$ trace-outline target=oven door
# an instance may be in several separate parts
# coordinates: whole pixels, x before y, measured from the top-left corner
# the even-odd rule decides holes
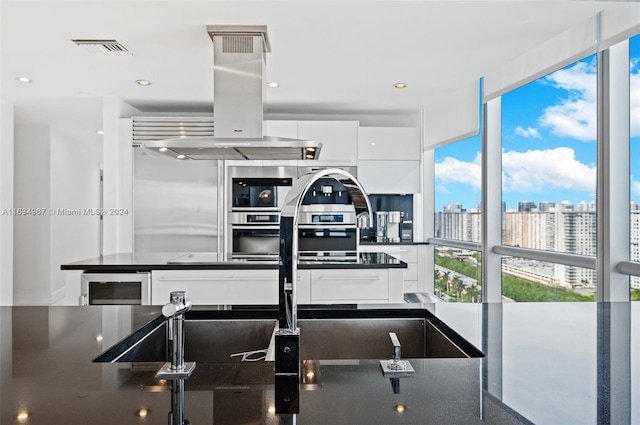
[[[232,238],[232,258],[253,259],[277,260],[279,256],[279,225],[243,225],[237,224],[231,226]]]
[[[149,305],[151,300],[151,284],[150,273],[146,272],[134,273],[94,273],[86,272],[82,274],[80,304],[83,305]]]
[[[284,200],[293,183],[293,178],[278,178],[262,177],[260,178],[250,177],[231,178],[231,211],[279,211],[279,206]]]

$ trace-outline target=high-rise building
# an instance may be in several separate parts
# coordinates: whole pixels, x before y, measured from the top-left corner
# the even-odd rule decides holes
[[[538,204],[538,210],[542,212],[546,212],[551,211],[554,209],[555,209],[555,202],[543,201],[539,203]]]
[[[518,203],[518,212],[530,212],[538,208],[535,202],[529,201],[521,201],[519,202]]]

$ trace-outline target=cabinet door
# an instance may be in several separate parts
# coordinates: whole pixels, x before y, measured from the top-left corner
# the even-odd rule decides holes
[[[393,269],[402,271],[399,274],[403,282],[404,292],[417,292],[419,276],[418,245],[361,245],[359,249],[364,252],[384,252],[407,263],[407,269]],[[390,277],[390,286],[394,283]]]
[[[152,272],[152,285],[151,296],[153,305],[162,305],[168,302],[171,291],[184,291],[193,305],[201,305],[243,304],[247,305],[264,304],[278,304],[278,269],[265,269],[263,270],[164,270]]]
[[[311,304],[311,287],[310,283],[311,279],[310,270],[304,269],[306,270],[297,270],[296,292],[297,304]]]
[[[358,122],[352,121],[298,121],[298,137],[302,139],[316,140],[322,142],[323,145],[318,160],[321,163],[329,162],[338,165],[357,165],[357,150]]]
[[[419,129],[415,127],[360,127],[358,131],[358,160],[420,160],[421,156],[421,146]]]
[[[265,124],[264,131],[265,136],[279,137],[292,138],[298,138],[298,122],[294,120],[293,121],[287,120],[268,120],[263,123]]]
[[[415,194],[420,193],[420,161],[397,161],[363,160],[358,162],[358,179],[368,194]]]
[[[373,269],[333,269],[329,270],[311,270],[311,299],[312,303],[371,303],[388,302],[389,298],[389,283],[387,270]]]

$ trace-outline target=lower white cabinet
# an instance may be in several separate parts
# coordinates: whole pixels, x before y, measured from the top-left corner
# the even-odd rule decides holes
[[[193,305],[226,305],[230,304],[249,305],[261,305],[278,304],[278,269],[251,270],[239,270],[152,270],[151,301],[152,305],[163,305],[169,302],[171,291],[184,291]],[[403,302],[402,268],[392,268],[390,269],[303,269],[297,271],[296,296],[298,304],[340,304],[399,303]]]
[[[311,304],[311,270],[307,269],[297,271],[296,292],[297,304]]]
[[[278,304],[278,269],[250,269],[247,270],[152,270],[152,280],[151,301],[153,305],[162,305],[168,303],[171,291],[185,291],[188,298],[193,305],[258,304]]]
[[[407,263],[407,269],[402,269],[403,289],[403,293],[409,293],[422,292],[426,291],[426,270],[425,266],[426,256],[426,245],[388,245],[360,245],[360,250],[364,252],[385,252],[392,256],[397,258]]]
[[[320,270],[311,270],[311,303],[384,303],[389,302],[389,284],[388,271],[384,269],[324,269]]]

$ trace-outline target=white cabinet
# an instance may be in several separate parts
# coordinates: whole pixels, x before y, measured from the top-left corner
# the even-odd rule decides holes
[[[297,276],[296,287],[296,298],[298,304],[311,304],[311,270],[306,269],[304,270],[298,270],[296,276]]]
[[[394,161],[369,160],[358,162],[358,180],[368,194],[413,194],[420,193],[420,161]]]
[[[358,129],[359,123],[355,121],[307,121],[285,120],[267,120],[264,124],[264,135],[269,136],[314,140],[322,142],[322,148],[318,159],[308,161],[300,160],[300,165],[321,166],[356,166],[358,158],[357,152],[358,144]]]
[[[277,137],[292,138],[298,138],[298,122],[294,120],[295,121],[275,120],[268,120],[264,122],[264,135],[267,136]]]
[[[389,296],[389,283],[387,269],[330,269],[320,270],[311,270],[311,299],[312,303],[384,303],[388,302]]]
[[[420,170],[422,153],[419,129],[415,127],[360,127],[358,134],[358,179],[368,193],[381,194],[389,193],[398,194],[420,193]]]
[[[153,305],[162,305],[168,302],[171,291],[185,291],[188,298],[194,305],[255,304],[278,304],[278,269],[249,269],[246,270],[152,270],[152,282],[151,299]]]
[[[403,293],[425,292],[426,288],[426,269],[425,265],[427,248],[426,250],[426,245],[361,245],[360,250],[364,252],[385,252],[392,256],[397,258],[407,263],[407,268],[403,270],[402,276],[403,282]]]
[[[316,140],[322,142],[323,145],[318,160],[321,163],[329,163],[337,165],[357,165],[358,122],[354,121],[298,121],[298,137],[302,139]]]
[[[360,127],[358,130],[358,160],[382,160],[389,161],[406,160],[419,161],[421,158],[421,150],[420,133],[418,127]]]

